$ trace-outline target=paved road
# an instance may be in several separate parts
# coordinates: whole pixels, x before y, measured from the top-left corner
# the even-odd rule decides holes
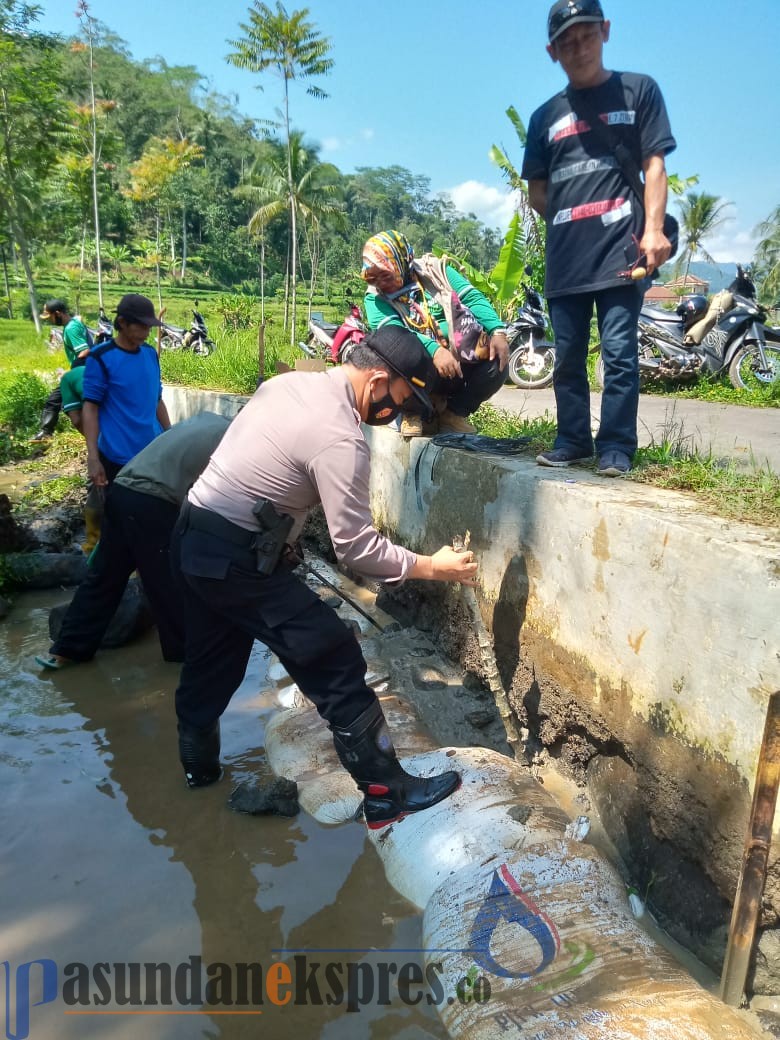
[[[748,465],[753,460],[760,466],[768,465],[775,473],[780,473],[780,408],[754,408],[641,394],[639,408],[639,443],[643,446],[683,434],[702,455],[710,452],[717,457],[734,458]],[[490,401],[495,407],[520,414],[524,418],[542,417],[546,410],[554,419],[556,412],[553,388],[529,391],[506,385]],[[591,396],[591,409],[595,428],[600,411],[601,394],[593,392]]]

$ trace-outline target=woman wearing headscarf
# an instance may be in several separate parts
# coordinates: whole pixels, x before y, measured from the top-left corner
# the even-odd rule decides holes
[[[368,324],[373,329],[386,325],[397,325],[414,330],[429,356],[436,373],[434,391],[439,400],[439,432],[474,432],[475,428],[466,418],[503,385],[508,352],[505,326],[484,294],[473,286],[454,266],[429,254],[416,259],[407,237],[395,230],[387,230],[370,237],[363,248],[361,277],[368,283],[364,304]],[[400,431],[407,437],[423,434],[420,416],[404,415]]]

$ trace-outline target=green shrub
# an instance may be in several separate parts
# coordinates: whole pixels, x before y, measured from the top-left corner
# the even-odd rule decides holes
[[[50,391],[40,378],[31,372],[9,371],[0,371],[0,465],[28,457],[33,453],[33,446],[28,443],[30,437],[38,428],[42,406]]]
[[[251,328],[257,321],[259,311],[258,302],[256,298],[245,293],[236,293],[232,294],[223,294],[217,301],[215,309],[222,317],[223,326],[226,330],[237,331]]]
[[[21,433],[38,424],[41,410],[49,391],[40,378],[32,373],[11,370],[6,372],[0,372],[0,427],[11,433]]]

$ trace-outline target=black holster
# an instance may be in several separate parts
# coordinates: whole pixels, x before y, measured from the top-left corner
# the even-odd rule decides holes
[[[293,518],[287,514],[278,514],[272,502],[265,498],[259,498],[255,503],[252,511],[259,524],[259,531],[252,544],[256,554],[256,568],[259,574],[269,575],[273,573],[287,544],[287,539],[294,524]]]

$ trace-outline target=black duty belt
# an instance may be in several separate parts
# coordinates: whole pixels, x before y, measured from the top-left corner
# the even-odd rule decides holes
[[[257,537],[260,532],[244,529],[210,510],[204,509],[187,502],[183,510],[183,515],[189,528],[218,537],[232,544],[246,548],[253,548]]]

